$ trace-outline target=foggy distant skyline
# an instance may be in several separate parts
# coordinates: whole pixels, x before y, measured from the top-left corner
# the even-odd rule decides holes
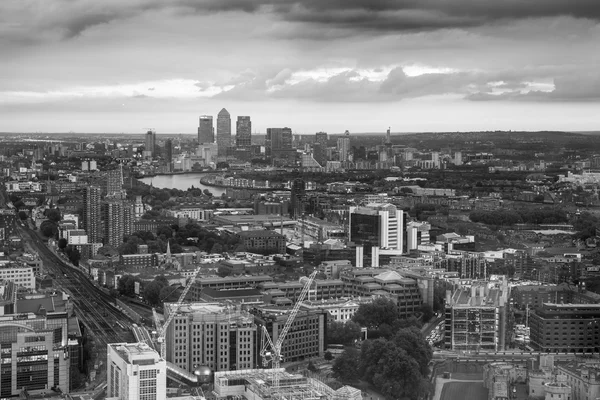
[[[390,125],[393,132],[504,130],[542,130],[595,131],[600,127],[600,6],[596,0],[486,0],[418,0],[126,0],[4,0],[0,2],[0,131],[29,132],[143,133],[149,127],[160,133],[196,133],[199,115],[214,115],[226,107],[234,121],[239,114],[252,117],[252,131],[264,133],[268,127],[290,127],[296,133],[384,132]]]

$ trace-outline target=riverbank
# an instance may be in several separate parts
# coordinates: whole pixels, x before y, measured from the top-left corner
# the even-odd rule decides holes
[[[248,187],[229,185],[219,183],[209,180],[211,177],[211,175],[200,178],[200,183],[205,186],[208,186],[222,188],[230,188],[243,189],[257,191],[270,191],[281,190],[285,191],[290,189],[282,187]]]

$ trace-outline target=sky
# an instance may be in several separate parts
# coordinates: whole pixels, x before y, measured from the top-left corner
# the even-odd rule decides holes
[[[140,0],[0,0],[0,132],[28,132],[142,133],[151,127],[159,133],[196,133],[199,115],[216,115],[224,107],[230,112],[235,133],[235,119],[240,115],[251,115],[253,132],[264,133],[267,127],[289,127],[298,134],[357,132],[410,132],[495,130],[551,130],[588,131],[600,129],[600,0]]]

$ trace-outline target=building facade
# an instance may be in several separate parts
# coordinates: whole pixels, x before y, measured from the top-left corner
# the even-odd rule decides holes
[[[562,304],[544,303],[542,306],[529,313],[530,337],[530,344],[534,349],[545,352],[594,352],[600,350],[600,304]]]
[[[240,237],[241,243],[244,247],[245,251],[262,254],[286,254],[286,240],[284,236],[274,231],[266,230],[256,230],[254,231],[244,231],[239,233],[238,236]]]
[[[509,293],[507,281],[503,280],[496,286],[484,283],[459,288],[452,294],[447,290],[445,309],[445,344],[446,348],[459,351],[499,351],[505,348],[507,338],[508,310],[509,306],[508,299]]]
[[[173,320],[166,332],[166,342],[167,360],[187,371],[192,372],[199,366],[208,366],[214,371],[224,371],[250,369],[257,366],[257,327],[251,314],[229,305],[214,303],[189,303],[179,307]],[[177,309],[177,305],[172,303],[165,303],[165,319]]]
[[[198,138],[198,144],[206,144],[215,142],[214,137],[213,116],[204,115],[199,117]]]
[[[83,227],[86,231],[88,235],[88,239],[90,243],[102,243],[101,208],[101,189],[96,186],[89,186],[84,189],[83,202]]]
[[[217,117],[217,135],[218,156],[227,156],[227,149],[231,147],[231,118],[229,113],[224,107],[219,113]]]
[[[150,153],[149,154],[151,158],[155,155],[156,147],[156,135],[154,131],[150,130],[146,132],[145,139],[145,151]]]
[[[236,123],[236,146],[242,148],[251,146],[252,142],[252,138],[251,129],[252,128],[250,116],[238,116]]]
[[[167,374],[166,361],[160,358],[158,352],[144,343],[116,343],[107,345],[107,400],[127,399],[132,400],[158,400],[167,398]]]

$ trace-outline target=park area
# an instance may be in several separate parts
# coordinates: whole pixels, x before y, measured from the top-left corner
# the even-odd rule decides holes
[[[444,384],[440,398],[442,400],[487,400],[487,389],[483,387],[483,382],[448,382]]]

